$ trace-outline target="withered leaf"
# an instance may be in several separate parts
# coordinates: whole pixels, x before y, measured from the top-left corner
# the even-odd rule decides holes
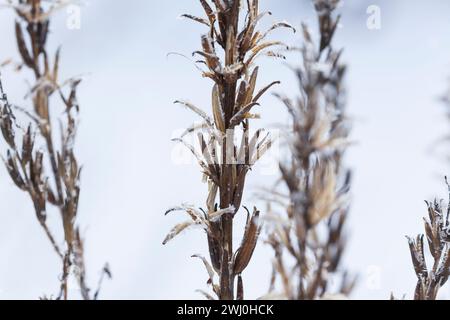
[[[182,14],[181,16],[182,18],[186,18],[202,24],[207,26],[210,27],[210,23],[206,20],[202,18],[198,17],[188,14]]]
[[[174,104],[179,104],[183,105],[194,112],[195,113],[205,120],[208,125],[212,127],[213,125],[213,123],[210,117],[202,110],[191,103],[189,102],[177,100],[177,101],[174,102]]]
[[[257,106],[261,105],[260,104],[256,102],[252,102],[242,108],[239,112],[234,115],[230,121],[230,127],[233,127],[238,125],[244,120],[247,118],[247,114],[250,112],[253,107]]]
[[[192,221],[185,221],[185,222],[178,224],[170,231],[166,237],[163,242],[163,245],[165,245],[170,241],[173,239],[183,231],[190,227],[194,225],[194,222]]]
[[[209,277],[207,284],[213,285],[214,283],[215,272],[214,271],[209,262],[202,256],[198,254],[194,255],[191,257],[201,259],[208,273]]]
[[[273,82],[262,89],[257,93],[253,100],[253,102],[258,102],[258,101],[267,91],[268,90],[275,85],[278,85],[282,83],[279,81],[275,81]]]

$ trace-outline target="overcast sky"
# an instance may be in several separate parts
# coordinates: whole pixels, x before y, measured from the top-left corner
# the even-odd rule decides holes
[[[182,216],[163,217],[166,208],[185,202],[204,205],[206,190],[197,165],[178,165],[172,161],[173,145],[170,141],[174,134],[197,119],[187,111],[172,104],[175,99],[187,99],[201,106],[209,106],[211,83],[200,75],[187,59],[167,54],[172,51],[188,55],[199,47],[199,36],[205,32],[204,27],[176,18],[183,13],[201,14],[201,8],[197,1],[90,0],[81,12],[81,30],[69,30],[66,26],[67,12],[61,12],[52,25],[50,48],[62,45],[61,70],[65,77],[84,74],[85,80],[79,92],[82,111],[77,148],[80,160],[84,165],[79,221],[86,239],[86,254],[90,283],[95,286],[102,264],[108,260],[115,278],[104,285],[103,298],[124,299],[171,299],[200,298],[195,289],[206,289],[207,276],[200,262],[189,258],[194,253],[207,253],[204,233],[200,231],[186,233],[165,247],[160,244],[166,234]],[[405,236],[422,232],[422,216],[426,215],[425,199],[446,197],[443,176],[450,172],[436,143],[446,132],[444,109],[438,100],[445,91],[450,71],[450,1],[373,0],[346,2],[340,11],[343,15],[342,26],[338,31],[337,44],[345,48],[344,59],[349,65],[347,84],[349,93],[348,108],[354,123],[352,138],[355,143],[348,155],[347,163],[355,172],[351,217],[348,227],[350,239],[345,263],[360,279],[354,298],[387,299],[391,292],[411,298],[416,283]],[[2,166],[0,176],[0,298],[33,298],[58,292],[59,262],[38,224],[28,197],[14,187]],[[266,20],[265,25],[277,20],[286,20],[298,26],[302,20],[314,26],[315,19],[309,1],[293,0],[261,0],[262,9],[271,9],[273,15]],[[271,252],[261,243],[245,275],[247,298],[256,298],[266,293],[268,287]],[[261,59],[259,86],[277,79],[283,82],[277,90],[293,96],[297,94],[295,79],[289,70],[278,61]],[[0,61],[17,56],[14,40],[14,20],[10,11],[2,9],[0,13]],[[269,95],[263,100],[261,127],[287,122],[288,117],[280,103]],[[3,80],[11,100],[20,101],[27,87],[24,77],[7,68],[3,72]],[[271,185],[275,177],[256,170],[251,173],[244,204],[251,206],[255,201],[251,196],[258,187]],[[381,30],[371,31],[366,28],[367,8],[372,3],[381,7]],[[273,35],[292,45],[299,45],[300,37],[284,30]],[[443,296],[450,297],[450,289],[443,289]]]

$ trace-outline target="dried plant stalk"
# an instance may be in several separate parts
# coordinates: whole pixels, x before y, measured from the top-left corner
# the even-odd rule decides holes
[[[350,172],[344,168],[342,161],[348,142],[349,128],[345,113],[343,80],[346,68],[340,61],[341,52],[333,49],[332,40],[340,18],[334,18],[334,12],[339,1],[325,0],[315,0],[314,4],[318,16],[320,31],[320,45],[316,45],[307,27],[303,24],[304,44],[301,50],[304,64],[294,71],[298,77],[301,94],[299,98],[294,101],[278,94],[292,116],[292,131],[289,135],[289,144],[291,152],[291,160],[280,164],[281,178],[288,191],[288,196],[278,195],[276,199],[285,213],[280,214],[274,209],[272,230],[268,242],[273,248],[275,253],[274,266],[269,295],[275,295],[294,300],[309,300],[339,295],[348,296],[355,283],[340,268],[340,262],[345,246],[345,239],[343,231],[349,209],[348,196],[350,185]],[[340,278],[339,288],[333,288],[331,281]],[[281,281],[282,291],[280,295],[276,285],[277,278]],[[289,265],[294,260],[293,267]]]
[[[200,0],[202,6],[206,14],[206,18],[184,15],[182,16],[207,26],[209,32],[201,38],[202,50],[193,53],[201,59],[198,63],[206,67],[203,76],[211,79],[214,83],[212,91],[212,117],[191,103],[180,101],[175,102],[185,106],[201,117],[203,121],[203,125],[190,127],[185,133],[197,133],[200,145],[200,150],[180,139],[176,140],[187,145],[197,158],[208,184],[208,193],[205,210],[198,210],[191,206],[182,206],[173,210],[183,210],[188,213],[190,220],[176,226],[165,239],[164,244],[182,231],[194,225],[199,225],[206,231],[211,262],[202,258],[209,274],[209,283],[217,297],[222,300],[243,299],[243,280],[241,275],[248,265],[250,261],[257,242],[261,227],[259,220],[260,213],[255,207],[252,213],[248,212],[248,217],[242,242],[237,250],[233,251],[233,221],[240,208],[247,174],[252,166],[271,145],[270,137],[262,135],[260,129],[250,138],[250,119],[258,117],[252,113],[253,108],[259,105],[258,101],[267,90],[279,82],[274,82],[256,92],[256,85],[259,68],[252,65],[261,54],[276,56],[269,49],[283,44],[277,41],[266,41],[267,36],[274,30],[282,27],[293,28],[285,23],[274,24],[265,34],[256,30],[259,20],[269,12],[259,13],[259,0],[247,0],[244,7],[240,4],[244,1],[236,0]],[[242,140],[240,145],[234,141],[240,132]],[[245,20],[241,28],[240,19],[245,13]],[[219,278],[219,283],[214,282],[215,273]],[[236,294],[236,278],[238,278]]]
[[[450,261],[449,257],[450,253],[450,226],[449,222],[450,210],[450,185],[446,176],[446,182],[449,194],[449,201],[446,209],[443,202],[436,199],[432,202],[426,201],[428,212],[428,219],[424,218],[425,228],[425,234],[421,234],[413,238],[407,236],[414,269],[418,280],[415,291],[414,300],[436,300],[440,289],[444,286],[447,281],[450,274]],[[430,270],[427,266],[425,252],[424,237],[426,234],[429,252],[433,260],[433,264]],[[441,98],[447,108],[447,117],[450,121],[450,90]],[[445,142],[449,141],[450,137],[446,136]],[[392,295],[392,299],[396,298]]]
[[[449,222],[450,210],[450,185],[446,179],[449,195],[449,202],[446,208],[442,201],[426,202],[428,209],[428,219],[424,219],[425,225],[425,233],[429,251],[433,260],[432,268],[427,267],[424,242],[424,235],[422,234],[414,238],[408,237],[413,266],[418,279],[415,291],[414,300],[436,300],[439,291],[446,283],[450,274],[450,226]]]
[[[98,292],[92,294],[86,282],[83,242],[76,222],[80,192],[80,178],[81,170],[74,151],[79,106],[77,100],[77,88],[82,80],[73,78],[60,84],[58,77],[60,50],[57,50],[52,61],[46,45],[49,32],[50,19],[54,11],[68,2],[66,1],[20,0],[8,2],[17,15],[15,26],[17,44],[22,62],[20,68],[30,70],[34,77],[34,82],[28,95],[33,105],[33,111],[12,107],[0,85],[2,99],[0,127],[8,148],[4,162],[12,180],[18,188],[28,193],[33,203],[37,219],[45,232],[56,253],[61,260],[62,268],[60,291],[56,299],[68,299],[68,279],[73,273],[78,281],[82,299],[92,299],[98,297]],[[65,244],[61,247],[47,224],[47,210],[52,206],[58,209]],[[59,120],[60,131],[53,123],[52,114],[57,112],[51,104],[53,96],[57,96],[64,109],[64,117]],[[25,130],[18,122],[13,113],[13,108],[23,112],[32,120]],[[105,266],[104,272],[109,275],[109,270]],[[54,140],[59,131],[59,141]],[[42,148],[35,146],[41,144]]]

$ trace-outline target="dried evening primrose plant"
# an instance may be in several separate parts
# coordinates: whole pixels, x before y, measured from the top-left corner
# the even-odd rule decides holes
[[[444,286],[447,281],[450,274],[450,225],[449,221],[450,211],[450,185],[446,176],[446,182],[449,194],[449,201],[446,209],[442,201],[436,199],[432,202],[426,202],[428,210],[428,219],[424,218],[425,226],[425,232],[427,240],[429,252],[433,260],[432,269],[427,267],[423,234],[416,236],[416,238],[407,237],[414,268],[418,280],[415,291],[414,300],[436,300],[440,289]],[[450,88],[442,98],[447,110],[447,117],[450,121]],[[445,142],[449,141],[450,137],[446,136]],[[396,299],[392,294],[390,299]]]
[[[415,291],[414,300],[435,300],[441,287],[445,285],[450,275],[450,225],[449,221],[450,211],[450,185],[446,178],[449,195],[449,202],[446,208],[442,201],[426,202],[428,209],[428,214],[429,218],[425,219],[425,232],[429,250],[433,260],[432,268],[427,267],[424,243],[424,235],[419,235],[415,238],[408,237],[409,245],[414,269],[418,279]]]
[[[84,259],[84,244],[76,222],[80,192],[80,178],[81,170],[74,151],[79,106],[77,100],[77,89],[81,79],[73,79],[60,83],[58,77],[60,50],[56,51],[52,63],[46,45],[49,32],[50,19],[53,12],[67,1],[18,0],[8,2],[17,15],[15,26],[17,44],[22,62],[20,68],[30,70],[34,78],[34,82],[28,94],[33,106],[33,111],[11,106],[0,85],[2,100],[0,124],[3,137],[9,147],[4,162],[12,180],[18,188],[29,194],[34,206],[36,217],[46,234],[53,248],[61,260],[62,270],[60,281],[60,291],[56,299],[68,299],[68,280],[72,273],[77,278],[82,299],[97,299],[99,291],[91,292],[86,282],[86,273]],[[62,231],[64,235],[64,246],[59,244],[47,222],[48,208],[54,206],[59,212]],[[59,125],[54,124],[52,115],[57,113],[54,96],[58,98],[63,107],[64,115],[59,121]],[[25,128],[21,127],[12,111],[14,110],[24,113],[32,122]],[[101,278],[110,274],[107,266],[105,266]],[[55,141],[59,131],[60,141]],[[64,93],[66,86],[69,92]],[[42,143],[42,148],[36,146]]]
[[[326,0],[315,0],[314,5],[318,16],[320,31],[320,45],[316,45],[307,27],[303,24],[304,45],[301,49],[303,65],[294,70],[298,79],[301,95],[295,100],[278,95],[286,106],[292,118],[292,133],[289,133],[290,161],[280,164],[281,180],[287,189],[289,195],[284,195],[280,192],[271,194],[272,200],[271,230],[268,241],[275,253],[269,297],[276,297],[294,300],[307,300],[331,297],[348,297],[354,285],[354,280],[340,269],[341,258],[346,245],[343,230],[349,209],[348,196],[350,185],[350,172],[343,167],[342,160],[348,143],[349,127],[345,112],[343,80],[346,68],[340,61],[341,51],[335,51],[332,46],[332,40],[339,22],[339,17],[335,18],[333,13],[340,1]],[[277,213],[275,202],[281,205],[282,214]],[[281,294],[277,285],[277,281],[281,283]]]
[[[276,81],[256,92],[256,85],[259,68],[252,65],[260,55],[279,56],[267,48],[284,45],[278,41],[266,41],[267,36],[274,30],[281,27],[293,28],[286,23],[276,23],[265,32],[257,32],[258,21],[270,12],[259,13],[259,0],[212,0],[211,3],[205,0],[199,0],[206,14],[206,19],[189,15],[182,16],[207,26],[209,32],[201,38],[202,50],[193,53],[202,59],[197,63],[206,67],[203,76],[211,79],[214,84],[212,90],[212,117],[189,102],[177,101],[176,103],[184,105],[202,118],[203,124],[188,128],[178,141],[185,144],[198,159],[208,185],[208,193],[205,210],[185,205],[168,211],[183,210],[189,215],[190,220],[176,226],[164,240],[165,244],[185,229],[196,225],[202,227],[206,232],[211,262],[201,257],[209,273],[209,283],[218,299],[223,300],[243,299],[243,281],[241,275],[250,262],[257,242],[261,227],[259,220],[260,212],[254,207],[252,214],[246,209],[248,216],[242,241],[237,251],[233,250],[233,221],[240,208],[247,174],[253,165],[271,145],[271,138],[267,135],[262,135],[263,130],[259,130],[250,138],[250,119],[259,117],[251,113],[253,108],[259,105],[258,101],[265,92],[278,82]],[[196,133],[199,140],[200,150],[185,142],[182,138],[190,133]],[[243,138],[239,145],[235,139],[240,133]],[[209,299],[214,299],[209,293],[203,293]],[[219,279],[218,283],[214,281],[216,273]],[[245,21],[239,22],[245,14]]]

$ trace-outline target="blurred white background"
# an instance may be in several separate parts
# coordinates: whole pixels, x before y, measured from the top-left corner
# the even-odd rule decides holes
[[[67,13],[63,10],[53,22],[50,46],[55,49],[62,44],[61,71],[65,77],[87,74],[79,94],[82,109],[77,151],[84,166],[79,222],[86,240],[86,254],[90,282],[94,287],[104,262],[109,261],[115,279],[104,283],[102,298],[117,299],[177,299],[202,298],[194,290],[206,288],[207,277],[200,262],[189,258],[193,253],[207,253],[204,233],[200,231],[187,232],[164,248],[161,244],[163,238],[180,216],[163,217],[166,208],[185,202],[203,206],[206,189],[196,165],[176,166],[171,159],[173,133],[197,120],[191,113],[171,103],[177,99],[187,99],[206,108],[209,104],[211,83],[200,75],[188,60],[167,54],[175,51],[188,55],[199,47],[199,36],[206,31],[202,26],[176,18],[183,13],[202,14],[198,1],[91,0],[82,9],[80,30],[69,30],[66,26]],[[435,143],[448,131],[439,97],[445,92],[450,71],[450,1],[373,0],[369,1],[346,1],[341,9],[343,20],[337,36],[337,45],[345,47],[344,58],[349,65],[347,82],[349,94],[348,108],[354,122],[353,139],[356,143],[349,152],[347,162],[354,171],[353,202],[348,230],[350,238],[345,264],[360,277],[353,299],[387,299],[391,292],[411,298],[416,283],[405,235],[422,232],[422,216],[426,215],[425,199],[446,197],[443,176],[450,171]],[[22,298],[31,299],[58,292],[59,263],[37,222],[28,196],[14,188],[4,168],[0,167],[0,299]],[[303,21],[315,26],[314,10],[308,0],[261,0],[261,6],[274,12],[263,24],[285,19],[297,26]],[[261,243],[257,248],[254,260],[244,274],[247,298],[257,298],[268,290],[271,251]],[[295,97],[297,93],[295,78],[279,60],[261,59],[260,86],[276,79],[283,82],[276,90]],[[14,37],[14,16],[3,8],[0,12],[0,61],[18,57]],[[267,95],[263,102],[261,127],[287,122],[286,111],[275,98]],[[27,88],[23,75],[6,68],[3,72],[3,80],[11,100],[20,102]],[[253,205],[252,193],[259,187],[270,185],[275,177],[262,175],[256,170],[250,176],[244,204]],[[381,30],[368,30],[366,9],[373,3],[381,8]],[[273,34],[289,44],[300,45],[300,36],[283,30]],[[450,289],[443,289],[443,297],[450,297]]]

